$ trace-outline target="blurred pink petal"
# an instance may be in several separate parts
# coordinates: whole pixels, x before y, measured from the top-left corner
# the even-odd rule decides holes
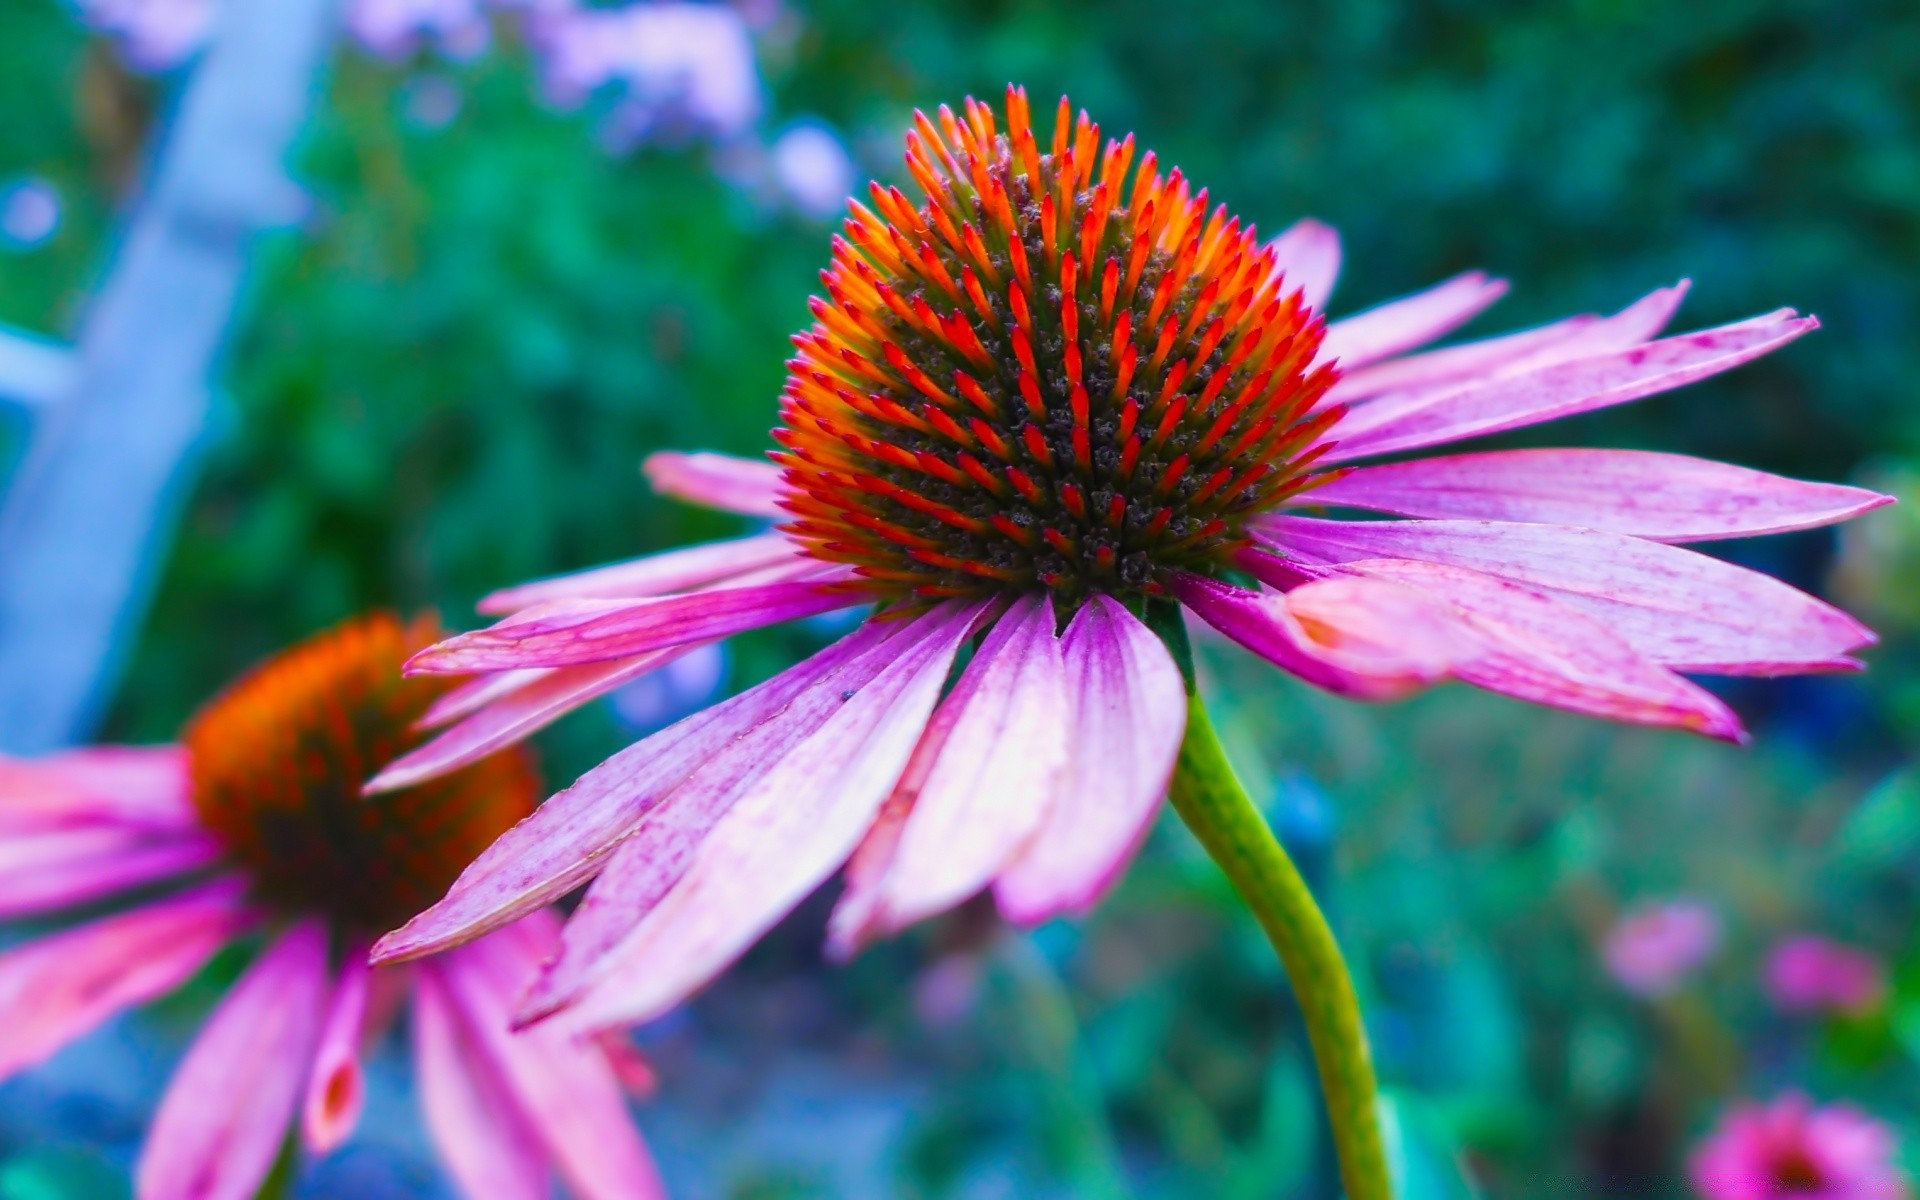
[[[219,842],[210,836],[183,833],[155,835],[142,829],[100,824],[11,834],[0,841],[0,919],[40,914],[97,900],[115,893],[208,868],[218,861],[224,851]]]
[[[794,544],[780,534],[762,534],[729,541],[707,543],[523,584],[494,592],[480,600],[478,611],[491,614],[516,612],[549,601],[600,598],[638,598],[664,595],[713,585],[747,572],[790,563],[796,570],[817,569],[817,564],[800,556]]]
[[[1001,912],[1013,922],[1031,925],[1055,916],[1086,911],[1112,885],[1150,829],[1164,795],[1185,730],[1186,696],[1180,672],[1161,640],[1119,603],[1102,595],[1089,600],[1075,616],[1061,640],[1070,710],[1071,758],[1063,785],[1046,809],[1040,829],[995,881],[994,894]]]
[[[1505,294],[1508,286],[1504,280],[1491,279],[1480,271],[1460,275],[1422,291],[1330,323],[1319,355],[1321,361],[1338,360],[1346,370],[1360,367],[1437,339],[1475,317]]]
[[[1886,966],[1877,956],[1814,934],[1798,934],[1782,941],[1769,952],[1762,975],[1769,995],[1777,1007],[1792,1013],[1861,1015],[1871,1012],[1884,1003],[1889,991]]]
[[[349,944],[341,963],[306,1086],[301,1125],[304,1144],[311,1153],[326,1154],[339,1145],[354,1130],[364,1106],[364,1080],[360,1061],[368,1004],[370,968],[365,958],[365,943]]]
[[[1458,389],[1384,397],[1353,409],[1328,434],[1338,444],[1323,460],[1330,463],[1477,437],[1582,413],[1668,391],[1736,367],[1817,328],[1818,322],[1785,309],[1758,318],[1540,368],[1530,373]]]
[[[1720,921],[1712,909],[1696,901],[1680,900],[1638,909],[1618,921],[1607,935],[1602,948],[1605,964],[1618,983],[1629,992],[1646,997],[1657,997],[1674,991],[1718,950],[1721,936]]]
[[[1899,1164],[1895,1133],[1888,1125],[1847,1105],[1814,1106],[1804,1095],[1790,1092],[1765,1105],[1746,1104],[1730,1107],[1712,1133],[1697,1147],[1688,1164],[1692,1181],[1703,1200],[1904,1200],[1911,1195]]]
[[[242,907],[242,887],[226,880],[25,943],[0,954],[0,1079],[40,1062],[116,1013],[174,989],[199,970],[218,949],[248,926],[252,919]]]
[[[428,1130],[442,1160],[464,1194],[472,1200],[550,1200],[552,1189],[545,1154],[535,1133],[477,1040],[466,1031],[442,976],[444,959],[422,965],[416,985],[412,1016],[416,1074]]]
[[[1596,449],[1541,449],[1496,451],[1361,467],[1306,494],[1308,503],[1342,505],[1420,518],[1466,518],[1578,526],[1666,542],[1684,542],[1785,532],[1839,522],[1891,502],[1893,498],[1858,488],[1799,481],[1719,462],[1656,452]]]
[[[301,1097],[323,1020],[328,988],[328,933],[321,921],[310,920],[290,928],[260,956],[216,1007],[171,1080],[152,1123],[135,1172],[138,1200],[251,1200],[277,1159]]]
[[[1563,526],[1465,520],[1348,522],[1289,517],[1260,518],[1255,531],[1274,548],[1315,562],[1340,563],[1372,558],[1410,558],[1480,571],[1538,589],[1594,618],[1648,658],[1676,670],[1724,674],[1767,674],[1853,667],[1848,652],[1873,643],[1874,636],[1850,616],[1771,577],[1693,551],[1614,534]]]
[[[149,747],[100,746],[67,751],[32,760],[0,757],[0,832],[97,824],[169,830],[197,829],[198,819],[192,805],[189,767],[184,749],[175,745]]]
[[[775,518],[785,516],[779,502],[783,495],[782,472],[776,465],[763,460],[738,458],[710,452],[687,453],[664,451],[649,455],[642,467],[655,492],[702,506],[752,516]]]
[[[1284,291],[1299,290],[1306,305],[1314,310],[1324,310],[1337,282],[1342,260],[1341,244],[1337,229],[1310,218],[1301,220],[1284,230],[1270,244],[1276,268],[1284,278]]]

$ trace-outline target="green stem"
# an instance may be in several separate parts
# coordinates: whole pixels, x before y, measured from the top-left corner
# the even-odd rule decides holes
[[[1376,1082],[1355,992],[1334,936],[1301,876],[1247,794],[1226,755],[1197,692],[1190,697],[1187,729],[1170,788],[1173,806],[1252,911],[1277,952],[1298,997],[1317,1064],[1339,1158],[1340,1172],[1347,1200],[1391,1200],[1393,1193],[1376,1105]]]

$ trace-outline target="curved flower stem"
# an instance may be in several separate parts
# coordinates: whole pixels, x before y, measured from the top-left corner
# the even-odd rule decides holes
[[[1322,1082],[1347,1200],[1391,1200],[1393,1193],[1375,1101],[1376,1085],[1367,1041],[1351,979],[1332,933],[1304,881],[1240,783],[1197,693],[1190,695],[1186,732],[1170,787],[1173,806],[1252,911],[1277,952],[1298,997]]]

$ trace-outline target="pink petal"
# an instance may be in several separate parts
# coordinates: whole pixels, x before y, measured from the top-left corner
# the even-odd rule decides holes
[[[603,598],[639,598],[665,595],[709,586],[748,572],[782,565],[804,570],[811,564],[783,534],[767,533],[745,538],[698,545],[523,584],[491,593],[478,603],[478,611],[485,613],[509,613],[556,600]]]
[[[451,1175],[469,1200],[549,1200],[553,1192],[543,1146],[485,1053],[465,1029],[442,977],[444,961],[423,964],[415,990],[413,1020],[416,1074],[428,1130]]]
[[[1334,289],[1341,265],[1342,255],[1339,234],[1331,227],[1314,219],[1302,219],[1284,231],[1269,244],[1275,256],[1277,270],[1284,276],[1285,290],[1299,290],[1306,305],[1314,310],[1323,310]]]
[[[715,590],[697,594],[630,600],[576,600],[548,602],[486,629],[455,636],[417,654],[407,663],[407,673],[462,673],[583,664],[627,657],[665,648],[718,639],[747,630],[863,604],[863,598],[827,582],[808,581]]]
[[[1313,561],[1340,563],[1373,558],[1408,558],[1453,565],[1505,578],[1538,589],[1596,619],[1644,656],[1676,670],[1728,674],[1767,674],[1850,667],[1848,652],[1874,642],[1873,635],[1847,614],[1768,576],[1691,551],[1611,533],[1560,526],[1477,521],[1342,522],[1293,517],[1262,519],[1255,532],[1283,551]]]
[[[118,892],[210,867],[222,857],[223,849],[214,837],[194,834],[156,835],[135,827],[99,824],[21,832],[0,838],[0,919],[45,913],[90,902]]]
[[[846,641],[858,652],[842,656],[785,702],[777,716],[739,737],[709,759],[649,810],[610,858],[565,928],[562,953],[543,975],[522,1013],[525,1019],[538,1019],[569,1002],[609,967],[608,955],[684,874],[711,828],[738,800],[904,652],[944,628],[944,619],[938,616],[911,622],[874,620]]]
[[[419,747],[393,760],[365,785],[369,794],[401,789],[447,773],[474,762],[519,741],[592,700],[695,649],[693,644],[648,652],[637,656],[562,668],[525,683]]]
[[[894,786],[934,708],[959,645],[973,630],[981,608],[950,603],[919,619],[930,630],[840,708],[819,731],[779,762],[711,830],[686,873],[617,951],[618,966],[569,1013],[569,1026],[586,1029],[647,1020],[672,1008],[712,978],[845,862]]]
[[[1734,367],[1770,351],[1817,327],[1818,321],[1784,310],[1751,320],[1553,365],[1519,376],[1456,390],[1385,397],[1351,410],[1328,435],[1339,444],[1323,459],[1329,463],[1486,435],[1630,401],[1688,384]]]
[[[1321,361],[1338,360],[1344,368],[1351,369],[1366,365],[1435,340],[1468,321],[1503,296],[1508,284],[1476,271],[1462,274],[1428,289],[1329,324],[1319,357]]]
[[[549,903],[593,877],[651,807],[726,750],[784,712],[798,696],[905,627],[901,622],[870,622],[861,629],[778,676],[626,748],[550,799],[488,848],[460,875],[444,899],[374,946],[375,963],[412,958],[446,948],[513,921]]]
[[[1703,689],[1648,660],[1602,626],[1570,606],[1523,585],[1470,570],[1426,562],[1381,559],[1348,563],[1343,569],[1416,588],[1450,602],[1487,641],[1487,652],[1456,663],[1454,674],[1465,682],[1521,699],[1613,720],[1688,729],[1723,740],[1740,741],[1744,736],[1738,719],[1724,704]]]
[[[193,975],[218,949],[252,922],[241,904],[242,888],[231,881],[207,886],[136,909],[106,917],[14,947],[0,955],[0,1079],[37,1064],[116,1013],[171,990]]]
[[[553,949],[552,933],[536,941],[527,930],[516,926],[451,952],[439,967],[473,1044],[490,1063],[574,1195],[583,1200],[646,1200],[665,1196],[657,1172],[628,1112],[623,1091],[596,1042],[575,1039],[557,1028],[539,1028],[515,1035],[509,1025],[514,998]]]
[[[1685,280],[1673,287],[1657,290],[1611,317],[1582,314],[1533,329],[1389,360],[1345,374],[1326,394],[1326,403],[1350,402],[1390,392],[1417,390],[1428,392],[1445,385],[1461,385],[1508,377],[1560,362],[1637,345],[1658,333],[1671,317],[1690,286]]]
[[[779,502],[784,493],[781,470],[770,462],[738,458],[711,452],[657,452],[646,460],[642,467],[656,492],[703,506],[753,516],[777,517],[783,515]]]
[[[135,1169],[138,1200],[251,1200],[277,1158],[300,1097],[320,1031],[328,988],[328,935],[323,923],[312,920],[292,927],[261,955],[216,1008],[167,1086]]]
[[[367,1016],[370,968],[366,962],[364,942],[348,946],[327,1010],[302,1105],[302,1137],[308,1150],[318,1155],[330,1152],[353,1131],[364,1105],[364,1082],[359,1056]]]
[[[1803,482],[1714,461],[1654,452],[1598,449],[1541,449],[1485,452],[1362,467],[1308,493],[1314,504],[1341,505],[1413,517],[1480,519],[1579,526],[1665,542],[1682,542],[1775,533],[1836,523],[1893,501],[1891,497],[1842,485]]]
[[[1149,831],[1166,789],[1185,731],[1187,698],[1180,671],[1161,640],[1114,599],[1097,596],[1081,607],[1061,640],[1071,715],[1072,755],[1065,780],[1032,840],[995,882],[995,896],[1001,912],[1014,922],[1031,925],[1063,913],[1085,911],[1110,887]]]
[[[414,727],[423,730],[446,726],[526,687],[530,684],[553,674],[553,668],[530,668],[483,675],[460,683],[448,690],[432,703]]]
[[[168,745],[148,747],[105,746],[74,750],[30,760],[0,757],[0,830],[44,828],[97,823],[174,830],[199,826],[192,804],[190,771],[184,747]]]
[[[1445,678],[1460,659],[1479,650],[1478,639],[1463,640],[1458,623],[1417,592],[1393,584],[1358,578],[1331,578],[1302,585],[1288,592],[1256,592],[1197,576],[1176,576],[1174,593],[1202,619],[1238,643],[1315,685],[1360,700],[1382,700],[1400,697]]]
[[[945,910],[981,891],[1026,845],[1060,791],[1069,761],[1069,694],[1052,601],[1046,594],[1020,599],[996,624],[923,734],[939,747],[905,824],[893,861],[879,883],[880,897],[872,920],[879,932],[893,932]]]

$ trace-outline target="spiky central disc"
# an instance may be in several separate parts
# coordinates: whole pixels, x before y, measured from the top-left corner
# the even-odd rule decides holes
[[[897,189],[871,188],[878,213],[856,204],[823,279],[830,298],[813,300],[814,328],[797,336],[777,431],[795,520],[788,528],[819,558],[851,564],[882,594],[940,596],[1048,588],[1070,602],[1088,593],[1156,592],[1170,569],[1209,569],[1242,540],[1243,519],[1312,484],[1308,468],[1335,410],[1314,411],[1334,372],[1312,366],[1323,324],[1284,283],[1256,234],[1191,190],[1177,168],[1163,175],[1148,152],[1131,178],[1133,138],[1104,145],[1084,112],[1072,123],[1063,97],[1048,154],[1035,141],[1023,91],[1009,89],[1005,133],[988,107],[968,98],[963,122],[943,105],[936,121],[917,113],[905,161],[927,198],[917,207]]]
[[[446,684],[428,679],[402,679],[400,668],[409,654],[434,640],[432,627],[405,628],[390,615],[378,614],[341,625],[293,647],[244,676],[196,714],[186,730],[197,810],[253,875],[258,896],[290,912],[325,914],[349,928],[377,933],[394,927],[441,897],[463,866],[533,807],[539,784],[523,751],[509,751],[432,782],[389,795],[362,797],[362,784],[380,768],[422,740],[413,727]]]

